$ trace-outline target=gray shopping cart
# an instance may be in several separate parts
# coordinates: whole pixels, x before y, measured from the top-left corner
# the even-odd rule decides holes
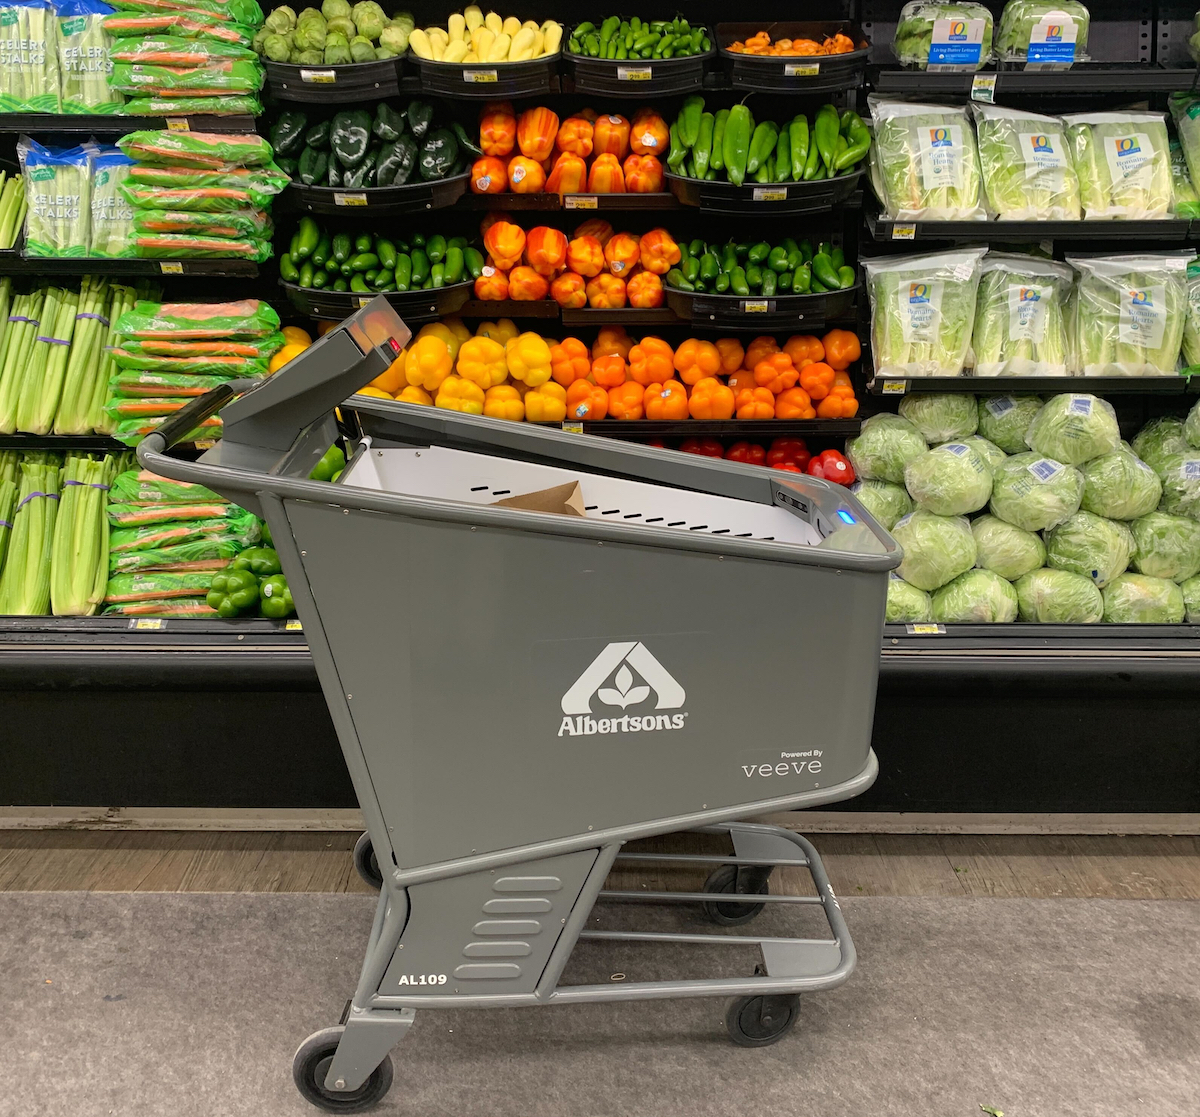
[[[138,448],[139,462],[159,474],[206,485],[266,518],[279,552],[366,822],[355,863],[382,889],[357,989],[337,1025],[309,1036],[296,1054],[292,1072],[303,1096],[329,1112],[359,1112],[377,1103],[393,1081],[390,1053],[422,1008],[507,1007],[652,998],[731,997],[726,1026],[736,1043],[757,1047],[779,1039],[797,1021],[799,993],[837,987],[855,968],[855,950],[821,861],[809,841],[782,828],[739,821],[759,814],[844,800],[870,787],[878,769],[870,742],[888,572],[901,557],[894,543],[847,490],[816,479],[514,423],[358,397],[353,403],[364,433],[337,484],[308,480],[312,467],[338,435],[333,409],[389,365],[410,335],[385,299],[379,297],[265,382],[233,382],[188,405]],[[560,981],[576,943],[600,939],[618,943],[695,942],[757,946],[762,961],[745,977],[566,985]],[[816,939],[588,927],[595,905],[625,900],[688,903],[725,928],[750,921],[769,904],[812,904],[823,911],[829,934]],[[606,876],[620,860],[716,867],[700,891],[605,891]],[[720,835],[730,854],[621,852],[628,841],[685,829]],[[194,463],[169,454],[172,444],[221,409],[224,440]],[[775,866],[807,868],[815,896],[770,895],[768,878]],[[757,649],[754,656],[721,654],[729,646]]]

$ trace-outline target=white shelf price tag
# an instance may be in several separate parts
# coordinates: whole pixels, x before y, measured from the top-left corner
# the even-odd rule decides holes
[[[946,630],[944,625],[932,623],[912,623],[906,625],[906,630],[908,634],[919,635],[936,635],[945,634]]]
[[[343,207],[364,207],[368,205],[367,195],[364,193],[352,193],[334,192],[334,202],[336,206]]]
[[[564,208],[570,210],[594,210],[598,209],[598,200],[596,196],[580,195],[566,195],[564,198]]]
[[[915,223],[893,223],[891,240],[910,241],[915,239],[916,231],[916,227]]]
[[[787,77],[812,77],[818,75],[820,70],[820,62],[815,62],[795,63],[785,63],[784,68],[784,75]]]
[[[132,618],[129,623],[129,628],[136,631],[153,630],[163,630],[166,626],[166,618]]]
[[[652,67],[648,66],[617,66],[617,77],[619,81],[647,81],[652,79]]]
[[[336,84],[336,71],[333,69],[308,69],[302,68],[300,71],[300,78],[303,83],[317,84]]]
[[[971,99],[978,102],[990,104],[994,103],[997,78],[996,74],[976,73],[972,81]]]
[[[166,275],[181,275],[184,273],[183,264],[180,262],[162,261],[160,264],[160,273]]]
[[[498,79],[498,75],[496,69],[490,69],[486,70],[463,70],[463,79],[466,83],[473,84],[485,84],[496,83]]]
[[[788,196],[786,187],[755,187],[753,191],[753,200],[757,202],[762,201],[773,202],[786,201]]]

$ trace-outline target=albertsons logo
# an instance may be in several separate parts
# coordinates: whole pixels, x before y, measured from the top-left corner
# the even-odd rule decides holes
[[[1052,143],[1049,137],[1045,135],[1035,135],[1031,137],[1031,145],[1034,154],[1054,154],[1054,149]]]
[[[929,286],[924,283],[911,283],[909,291],[909,305],[925,304],[929,304]]]
[[[1136,136],[1120,138],[1115,140],[1115,148],[1118,158],[1140,153],[1140,145]]]
[[[1018,303],[1027,303],[1040,301],[1040,292],[1038,288],[1034,287],[1018,287]]]
[[[947,128],[944,127],[930,128],[930,144],[931,148],[945,147],[953,147],[953,142],[951,136]]]
[[[967,24],[963,21],[953,21],[950,26],[948,39],[951,41],[965,41],[967,37]]]
[[[687,695],[681,685],[640,641],[620,641],[608,644],[563,696],[561,706],[564,716],[557,736],[588,735],[621,732],[645,732],[683,729],[687,713],[625,713],[631,707],[643,707],[653,698],[655,711],[681,710]],[[593,718],[593,700],[612,708],[613,717]]]
[[[1129,295],[1133,306],[1154,306],[1153,301],[1149,291],[1136,289],[1129,289]]]

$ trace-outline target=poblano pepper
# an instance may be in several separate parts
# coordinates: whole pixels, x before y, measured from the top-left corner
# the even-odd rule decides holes
[[[409,103],[406,113],[409,129],[414,137],[418,140],[423,139],[431,124],[434,110],[431,104],[418,100],[414,100]]]
[[[426,181],[444,178],[450,174],[458,155],[458,143],[453,133],[447,129],[437,129],[428,134],[422,146],[418,162],[418,169],[421,178]]]
[[[277,156],[297,156],[304,145],[307,117],[304,112],[296,110],[284,110],[270,132],[271,146]]]
[[[370,138],[371,116],[364,110],[344,110],[335,114],[331,121],[330,144],[332,150],[344,168],[356,168],[366,157]]]
[[[380,101],[376,108],[372,129],[373,135],[383,143],[391,143],[398,139],[405,131],[405,120],[403,114],[397,110],[386,101]]]

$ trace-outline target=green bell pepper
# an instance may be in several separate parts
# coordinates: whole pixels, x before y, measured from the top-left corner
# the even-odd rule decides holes
[[[215,609],[222,618],[231,618],[248,611],[259,604],[259,580],[251,570],[227,567],[214,576],[206,600],[209,607]]]
[[[335,444],[329,448],[310,473],[310,479],[321,481],[330,481],[335,473],[344,468],[346,460],[343,450]]]
[[[274,619],[282,619],[295,613],[293,598],[285,576],[280,573],[264,579],[259,587],[260,605],[263,616]]]
[[[246,549],[234,558],[229,564],[228,568],[235,570],[248,570],[257,577],[264,577],[280,573],[281,565],[277,552],[270,546],[259,546]]]

